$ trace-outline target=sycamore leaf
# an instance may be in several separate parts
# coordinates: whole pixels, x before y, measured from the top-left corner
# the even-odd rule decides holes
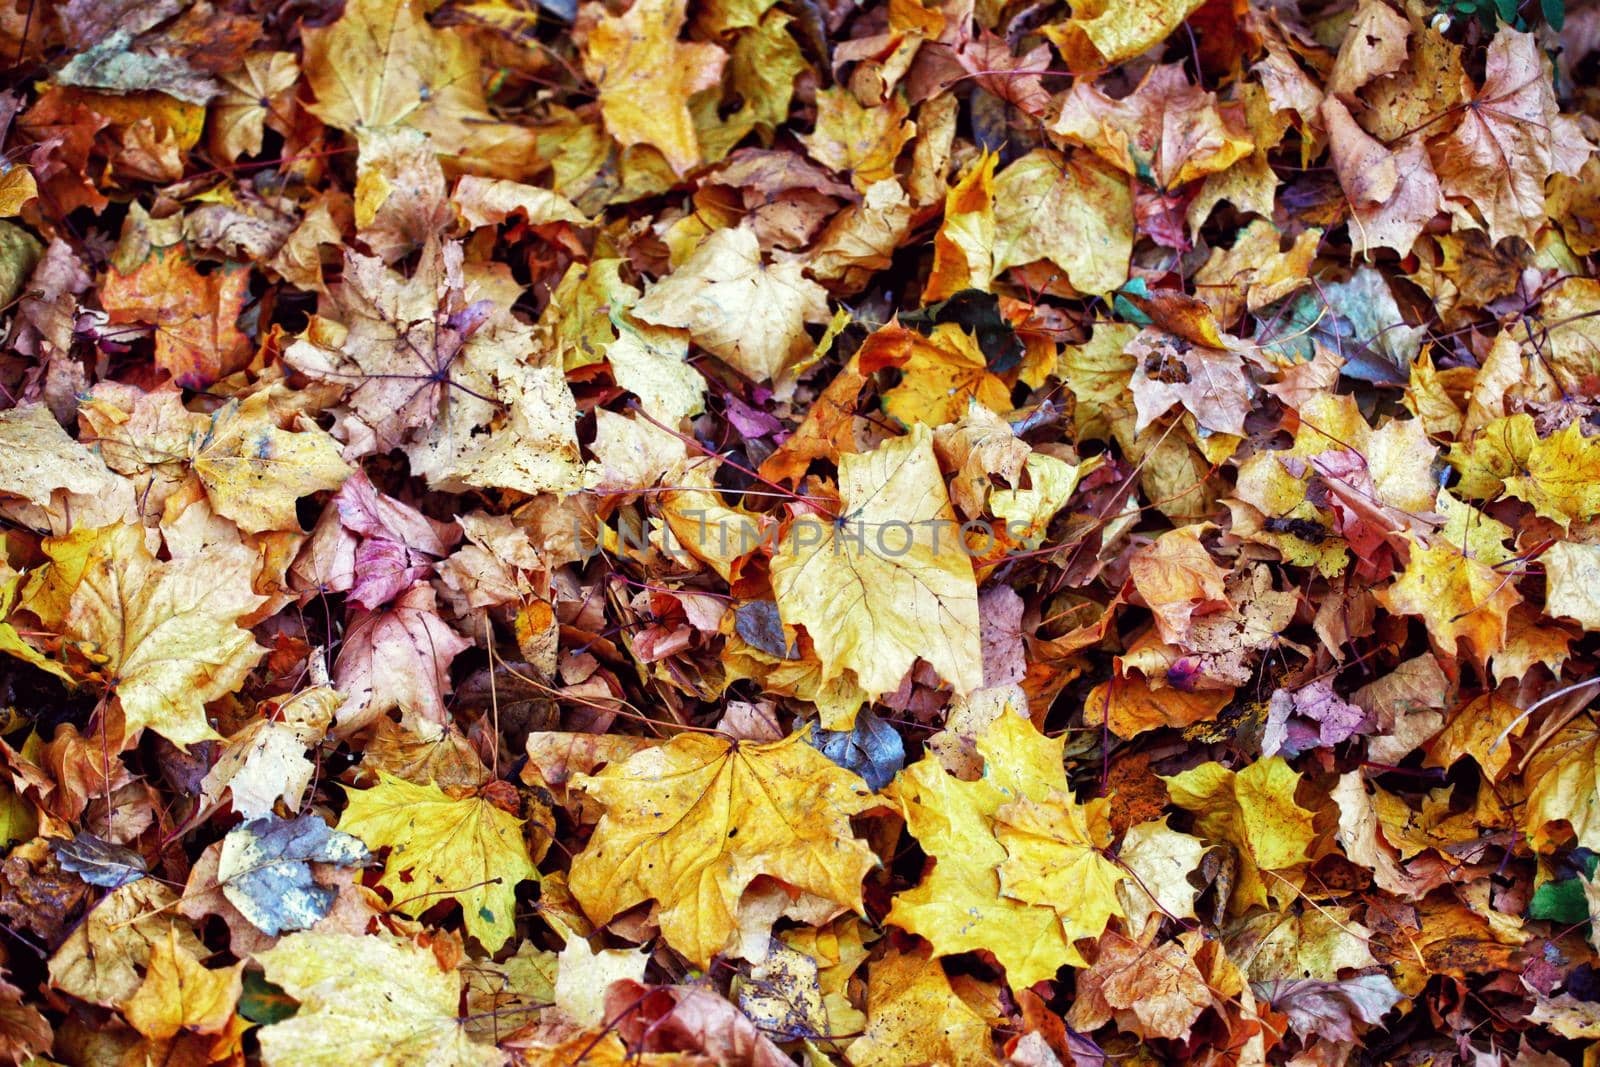
[[[1545,551],[1539,558],[1546,580],[1545,613],[1551,616],[1561,616],[1576,619],[1585,631],[1600,629],[1600,546],[1558,542]]]
[[[337,828],[359,838],[372,848],[390,847],[380,885],[391,892],[396,910],[418,916],[447,897],[461,904],[466,931],[491,952],[497,951],[514,933],[515,888],[521,881],[538,878],[523,836],[522,821],[481,796],[452,798],[432,783],[423,787],[380,771],[379,784],[369,789],[347,791],[348,805]]]
[[[1134,553],[1129,560],[1129,575],[1139,595],[1151,609],[1164,641],[1178,644],[1187,636],[1190,620],[1197,611],[1227,610],[1229,604],[1225,586],[1226,573],[1214,562],[1199,538],[1205,531],[1203,527],[1190,526],[1168,532]]]
[[[410,0],[349,0],[338,20],[327,26],[308,28],[304,36],[304,76],[315,98],[309,110],[328,125],[353,132],[397,125],[411,126],[427,132],[445,155],[467,155],[491,170],[516,170],[515,160],[533,147],[529,131],[492,120],[485,100],[480,56],[464,35],[430,27],[423,7]]]
[[[1006,849],[1009,858],[998,868],[1003,895],[1032,904],[1054,908],[1060,916],[1067,941],[1098,937],[1112,917],[1124,914],[1116,890],[1126,875],[1101,853],[1110,844],[1109,801],[1100,797],[1081,806],[1068,793],[1053,791],[1042,802],[1024,796],[995,811],[995,837]]]
[[[574,860],[570,880],[573,894],[591,917],[600,923],[637,904],[652,899],[664,940],[701,967],[734,944],[741,920],[740,898],[756,876],[766,875],[842,908],[862,911],[861,880],[876,862],[866,844],[853,836],[848,817],[872,805],[864,782],[818,753],[802,732],[773,743],[732,742],[709,735],[682,733],[664,745],[641,751],[595,775],[574,776],[572,782],[606,811],[588,845]]]
[[[1522,461],[1520,473],[1505,478],[1505,492],[1533,505],[1536,512],[1566,527],[1573,521],[1591,518],[1600,513],[1600,437],[1586,437],[1580,421],[1572,421],[1558,432],[1534,441]]]
[[[849,669],[870,698],[895,689],[919,656],[960,692],[971,692],[982,685],[982,660],[978,629],[977,592],[971,561],[955,543],[956,523],[933,452],[931,432],[917,424],[909,435],[886,442],[870,453],[840,459],[841,523],[829,523],[808,515],[795,520],[772,562],[772,583],[783,622],[807,629],[829,681]],[[848,728],[847,722],[824,724],[831,729]],[[854,544],[844,538],[859,533]]]
[[[599,101],[607,129],[621,145],[647,144],[659,150],[675,174],[681,175],[700,162],[701,154],[688,104],[691,95],[719,84],[727,54],[708,43],[683,43],[678,39],[685,20],[686,0],[635,0],[625,14],[604,16],[590,31],[583,55],[585,73],[599,84]]]
[[[777,378],[788,365],[812,347],[803,326],[828,320],[825,290],[802,275],[798,262],[763,263],[759,240],[751,228],[737,227],[711,233],[683,265],[652,287],[631,311],[641,322],[687,330],[696,342],[758,384]]]
[[[58,657],[80,678],[103,684],[119,697],[128,738],[148,727],[181,747],[218,737],[205,718],[204,703],[237,690],[264,651],[238,622],[264,601],[250,586],[255,567],[251,552],[221,543],[182,560],[161,561],[151,554],[143,528],[124,525],[81,530],[45,542],[44,551],[52,563],[30,578],[20,608],[34,613],[59,636]]]
[[[459,972],[446,969],[435,952],[385,933],[367,936],[302,932],[289,935],[268,950],[254,954],[270,982],[301,1002],[297,1014],[259,1030],[262,1060],[268,1067],[336,1067],[353,1062],[392,1067],[426,1062],[444,1067],[488,1067],[504,1063],[504,1056],[491,1045],[477,1043],[469,1036],[458,1013],[463,979]]]

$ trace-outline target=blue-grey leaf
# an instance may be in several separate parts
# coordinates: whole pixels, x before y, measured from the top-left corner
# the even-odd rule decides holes
[[[82,833],[72,840],[52,840],[51,845],[60,866],[89,884],[104,888],[113,889],[141,879],[148,873],[148,868],[142,856],[128,848],[111,843],[91,833]]]
[[[739,636],[751,645],[774,656],[788,660],[800,658],[793,641],[786,639],[776,603],[769,600],[754,600],[741,603],[735,610],[735,629]]]
[[[239,825],[224,837],[217,876],[225,897],[255,926],[268,935],[309,928],[329,912],[336,891],[316,883],[309,863],[318,862],[357,867],[370,861],[370,853],[360,839],[328,827],[320,818],[307,814],[288,821],[271,815]]]
[[[1346,360],[1340,372],[1346,377],[1379,384],[1404,385],[1409,381],[1410,365],[1418,356],[1425,328],[1407,325],[1383,274],[1364,265],[1345,282],[1325,283],[1299,294],[1286,305],[1262,314],[1261,347],[1307,362],[1314,357],[1313,341],[1323,344]]]
[[[868,709],[858,711],[852,730],[847,731],[813,730],[810,743],[836,764],[859,775],[875,793],[889,784],[904,765],[905,757],[903,742],[895,729]]]

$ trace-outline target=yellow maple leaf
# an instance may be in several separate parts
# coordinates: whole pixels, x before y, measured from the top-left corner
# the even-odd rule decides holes
[[[900,383],[883,394],[884,410],[906,425],[917,423],[936,428],[964,416],[974,402],[996,413],[1010,410],[1010,390],[1003,380],[989,370],[987,360],[975,339],[955,323],[939,325],[926,337],[915,331],[908,331],[909,348]]]
[[[1000,1062],[992,1051],[989,1022],[954,990],[939,962],[920,952],[906,953],[893,951],[869,966],[866,1031],[849,1045],[845,1058],[852,1067],[897,1067],[904,1064],[935,1063],[958,1067],[982,1067]]]
[[[387,934],[366,935],[296,932],[255,956],[270,981],[301,1002],[296,1015],[264,1027],[258,1033],[265,1067],[343,1067],[351,1062],[391,1067],[424,1063],[450,1067],[488,1067],[504,1063],[504,1055],[492,1046],[472,1040],[459,1015],[462,973],[444,969],[434,951]]]
[[[1256,761],[1237,772],[1213,761],[1164,780],[1173,803],[1196,814],[1196,832],[1205,839],[1233,845],[1240,859],[1238,883],[1229,903],[1230,913],[1237,914],[1254,905],[1266,905],[1269,895],[1277,899],[1293,895],[1294,876],[1291,872],[1309,859],[1308,851],[1315,838],[1312,813],[1300,807],[1293,798],[1301,777],[1279,756]]]
[[[216,970],[207,969],[180,939],[176,926],[168,928],[167,937],[154,941],[143,981],[137,992],[122,1004],[123,1013],[133,1027],[148,1038],[159,1040],[170,1038],[183,1031],[211,1034],[221,1032],[232,1018],[241,992],[243,963]]]
[[[1069,67],[1076,72],[1103,69],[1144,52],[1164,39],[1201,6],[1202,0],[1071,0],[1072,19],[1048,25],[1041,30],[1060,50]]]
[[[878,106],[863,106],[848,88],[835,86],[816,93],[817,116],[813,133],[798,137],[813,158],[839,173],[849,173],[856,188],[863,193],[874,183],[894,176],[894,163],[906,143],[916,131],[916,126],[906,120],[909,112],[906,102],[897,94]]]
[[[589,916],[598,923],[649,899],[656,902],[655,914],[666,942],[701,967],[738,938],[741,895],[756,877],[763,874],[844,908],[863,911],[861,880],[877,861],[866,843],[853,837],[849,817],[873,805],[867,785],[811,747],[802,731],[776,743],[752,744],[710,735],[682,733],[664,745],[641,751],[593,776],[577,775],[570,781],[606,810],[587,847],[573,860],[570,889]]]
[[[1530,786],[1524,817],[1524,826],[1534,850],[1547,853],[1567,839],[1558,829],[1563,824],[1569,827],[1579,846],[1589,849],[1600,849],[1600,733],[1592,716],[1579,716],[1564,727],[1534,753],[1528,764],[1525,777]]]
[[[946,193],[943,219],[933,239],[933,264],[922,295],[923,304],[928,304],[947,299],[959,291],[972,288],[988,290],[994,274],[993,257],[995,241],[994,178],[998,155],[985,151]]]
[[[429,134],[442,154],[470,159],[475,168],[509,178],[519,176],[535,142],[531,130],[495,120],[489,111],[482,81],[484,66],[476,48],[459,31],[435,29],[426,21],[424,5],[413,0],[349,0],[340,18],[329,26],[309,28],[304,32],[304,73],[315,99],[308,109],[328,125],[353,132],[397,125],[411,126]]]
[[[252,52],[245,57],[239,69],[220,75],[222,91],[210,104],[209,142],[222,158],[232,162],[241,155],[259,153],[262,147],[265,126],[270,119],[275,127],[283,127],[282,115],[288,113],[287,103],[300,76],[299,60],[292,52]]]
[[[501,948],[514,932],[515,888],[521,881],[538,878],[521,828],[524,822],[480,796],[450,798],[436,784],[419,785],[380,771],[379,784],[367,790],[348,790],[348,803],[337,829],[357,836],[371,848],[391,847],[380,885],[393,893],[395,910],[415,917],[437,904],[442,897],[456,900],[461,905],[467,932],[492,952]]]
[[[1544,570],[1547,584],[1545,613],[1553,617],[1562,616],[1577,620],[1585,631],[1600,629],[1600,546],[1557,541],[1538,558]]]
[[[701,161],[701,152],[689,106],[689,97],[719,84],[727,54],[710,43],[684,43],[678,39],[685,20],[686,0],[636,0],[624,15],[602,17],[590,32],[584,51],[584,72],[599,85],[599,102],[607,129],[621,145],[648,144],[658,149],[676,174],[681,175]]]
[[[59,658],[78,678],[99,683],[114,691],[123,710],[126,740],[148,727],[181,747],[219,737],[206,720],[204,704],[237,690],[264,651],[238,623],[266,599],[252,591],[255,555],[240,545],[217,544],[184,559],[161,561],[150,551],[143,527],[119,525],[77,530],[67,536],[47,539],[42,547],[51,564],[30,576],[19,607],[36,614],[53,635],[51,643]]]
[[[1461,553],[1455,546],[1442,542],[1426,547],[1413,540],[1407,567],[1391,586],[1375,593],[1381,606],[1394,613],[1421,616],[1433,641],[1442,653],[1455,656],[1458,640],[1465,640],[1472,655],[1480,665],[1506,645],[1509,613],[1522,599],[1511,577]]]
[[[997,276],[1011,267],[1047,260],[1066,274],[1066,279],[1078,292],[1105,295],[1126,282],[1134,234],[1133,198],[1126,181],[1108,168],[1080,155],[1066,156],[1040,148],[1013,162],[994,179],[993,273]]]
[[[1255,148],[1238,117],[1218,107],[1216,95],[1192,84],[1179,63],[1153,67],[1132,93],[1115,101],[1085,80],[1079,81],[1065,98],[1051,131],[1069,142],[1085,146],[1127,174],[1147,177],[1161,190],[1172,190],[1201,177],[1224,171]]]
[[[871,453],[846,455],[839,460],[842,520],[834,524],[810,515],[795,520],[771,561],[771,579],[780,614],[786,624],[803,626],[812,639],[829,681],[850,670],[871,699],[894,689],[919,656],[928,662],[959,692],[969,693],[982,685],[982,658],[979,638],[976,583],[971,562],[956,541],[957,526],[932,447],[932,433],[919,424],[906,436],[887,441]]]
[[[1519,472],[1505,478],[1505,492],[1531,504],[1537,513],[1566,527],[1572,522],[1600,515],[1600,438],[1585,437],[1581,420],[1574,420],[1555,433],[1533,442],[1524,459]]]
[[[1105,827],[1104,801],[1078,811],[1068,796],[1062,760],[1063,740],[1043,737],[1023,717],[1004,711],[975,743],[984,760],[984,777],[974,782],[952,777],[936,757],[929,756],[905,769],[887,793],[901,805],[909,831],[935,863],[920,885],[896,895],[887,921],[928,939],[939,956],[983,949],[996,956],[1014,990],[1054,976],[1061,965],[1084,966],[1086,962],[1069,938],[1097,936],[1110,915],[1122,913],[1113,888],[1109,895],[1097,891],[1113,884],[1115,867],[1094,851]],[[1062,887],[1050,881],[1041,864],[1063,859],[1076,863],[1098,889],[1072,901],[1086,911],[1057,911],[1067,900],[1050,896]],[[1020,888],[1013,894],[1008,874]]]
[[[1033,904],[1056,909],[1068,941],[1100,936],[1110,918],[1124,914],[1116,892],[1125,875],[1100,852],[1111,843],[1110,800],[1098,797],[1080,806],[1070,794],[1054,789],[1042,801],[1025,796],[999,808],[995,815],[995,837],[1006,849],[1009,858],[998,868],[1004,895]]]
[[[141,878],[113,890],[93,908],[48,961],[52,986],[83,1000],[108,1006],[121,1004],[137,994],[142,984],[141,971],[145,971],[157,946],[175,936],[178,947],[197,958],[209,952],[185,924],[175,923],[173,909],[178,902],[177,894],[153,878]]]
[[[235,399],[216,412],[206,433],[196,444],[191,462],[216,512],[234,521],[246,533],[300,530],[295,510],[298,498],[320,491],[337,489],[351,472],[332,437],[314,425],[298,430],[281,429],[273,419],[271,392],[258,392],[242,402]]]
[[[653,286],[631,312],[637,318],[652,325],[685,329],[696,342],[759,384],[770,380],[813,347],[804,325],[828,320],[826,290],[803,276],[799,262],[763,263],[760,241],[752,229],[739,227],[712,232],[680,268]]]

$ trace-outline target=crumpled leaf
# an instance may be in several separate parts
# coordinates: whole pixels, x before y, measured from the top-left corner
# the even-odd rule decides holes
[[[1293,798],[1301,777],[1280,757],[1270,757],[1255,762],[1236,772],[1216,763],[1208,763],[1164,780],[1174,803],[1196,814],[1196,828],[1205,840],[1233,845],[1240,858],[1239,880],[1228,906],[1233,913],[1293,894],[1295,869],[1310,859],[1308,851],[1314,839],[1312,813],[1299,806]]]
[[[807,738],[821,753],[844,769],[861,777],[873,792],[881,791],[904,766],[905,754],[903,741],[892,725],[868,709],[857,711],[852,727],[848,730],[816,730]]]
[[[1365,975],[1341,981],[1327,981],[1308,979],[1255,983],[1253,987],[1257,996],[1287,1017],[1289,1026],[1302,1037],[1320,1036],[1330,1041],[1358,1041],[1360,1031],[1379,1022],[1389,1010],[1405,999],[1386,975]]]
[[[215,970],[207,968],[181,943],[175,928],[169,928],[166,938],[154,942],[144,979],[137,992],[122,1005],[123,1014],[132,1026],[146,1037],[155,1040],[170,1039],[181,1031],[208,1034],[221,1032],[233,1017],[242,989],[243,962]]]

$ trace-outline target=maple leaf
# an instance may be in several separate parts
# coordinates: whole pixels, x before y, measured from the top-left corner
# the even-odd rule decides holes
[[[991,1051],[988,1022],[965,1000],[956,993],[938,961],[920,953],[891,952],[869,966],[866,1030],[850,1044],[845,1057],[853,1067],[879,1067],[912,1062],[948,1063],[955,1067],[983,1067],[999,1062]]]
[[[984,778],[974,782],[952,777],[932,755],[905,769],[888,791],[904,811],[908,829],[935,863],[919,885],[896,896],[887,921],[927,938],[938,956],[981,949],[992,953],[1005,969],[1014,990],[1053,976],[1060,965],[1086,965],[1069,937],[1097,936],[1110,916],[1122,913],[1113,891],[1116,868],[1096,852],[1105,835],[1103,801],[1087,810],[1077,808],[1067,795],[1060,740],[1046,739],[1015,714],[1004,711],[976,742],[984,761]],[[1086,880],[1072,900],[1083,907],[1058,912],[1056,906],[1069,903],[1042,865],[1066,860],[1076,865]],[[1011,891],[1007,874],[1020,880],[1022,897]]]
[[[777,378],[793,360],[812,348],[803,326],[828,319],[825,290],[803,276],[797,262],[764,264],[758,240],[751,229],[739,227],[711,233],[682,266],[649,289],[631,313],[646,324],[686,329],[695,341],[758,384]]]
[[[138,993],[156,945],[175,937],[179,948],[195,957],[205,957],[208,951],[186,926],[173,920],[171,909],[178,899],[173,892],[151,878],[142,878],[114,890],[95,905],[84,920],[60,946],[48,962],[52,985],[80,999],[109,1006],[124,1003]]]
[[[35,614],[58,638],[61,659],[78,677],[102,684],[115,693],[123,713],[125,736],[131,739],[147,726],[181,747],[218,737],[205,718],[204,703],[235,691],[264,652],[238,622],[265,601],[250,586],[255,564],[250,553],[237,546],[215,545],[187,559],[161,561],[149,550],[143,528],[123,525],[81,530],[43,543],[50,565],[30,576],[19,607]]]
[[[533,146],[528,130],[495,121],[489,113],[483,87],[479,54],[463,34],[431,28],[414,0],[350,0],[337,22],[305,32],[304,76],[316,99],[309,110],[329,125],[354,132],[405,124],[428,132],[446,155],[466,157],[482,168],[515,177],[516,164]]]
[[[107,276],[99,293],[112,323],[144,323],[155,327],[155,362],[185,388],[203,389],[245,365],[250,355],[250,343],[236,324],[247,297],[250,273],[247,267],[231,263],[202,275],[184,248],[153,249],[148,258],[126,273],[114,269]]]
[[[622,145],[647,144],[659,150],[675,174],[682,175],[702,159],[689,104],[691,95],[719,84],[727,54],[709,43],[682,43],[678,38],[685,20],[686,0],[635,0],[625,14],[604,17],[590,31],[583,53],[585,73],[599,84],[599,101],[608,132]]]
[[[1062,271],[1073,288],[1081,292],[1104,295],[1125,282],[1134,236],[1132,202],[1127,185],[1106,168],[1076,154],[1066,156],[1040,148],[1011,163],[994,178],[993,273],[997,276],[1011,267],[1047,260]]]
[[[1086,71],[1100,69],[1145,52],[1168,36],[1201,6],[1201,0],[1076,0],[1070,4],[1072,18],[1064,22],[1047,24],[1042,31],[1059,49],[1072,71]]]
[[[866,844],[852,836],[848,817],[873,805],[861,780],[833,764],[809,745],[803,732],[770,744],[735,743],[713,736],[685,733],[660,746],[641,751],[595,775],[576,776],[570,783],[600,804],[605,812],[588,846],[574,860],[570,880],[573,893],[591,917],[602,922],[641,902],[652,900],[665,941],[701,967],[731,946],[741,921],[740,899],[756,876],[767,875],[840,908],[862,909],[861,880],[876,862]]]
[[[294,1016],[269,1024],[259,1031],[263,1064],[337,1065],[355,1059],[377,1065],[398,1065],[424,1062],[461,1067],[502,1064],[504,1056],[491,1045],[478,1043],[468,1035],[458,1014],[463,982],[462,974],[443,965],[433,951],[388,934],[364,936],[302,932],[289,935],[267,950],[254,954],[270,981],[301,1003]]]
[[[1434,146],[1434,162],[1446,200],[1452,211],[1470,225],[1477,225],[1467,208],[1480,211],[1492,242],[1506,236],[1521,236],[1530,240],[1545,220],[1544,185],[1554,169],[1574,175],[1593,148],[1578,129],[1560,116],[1551,85],[1542,72],[1543,59],[1533,36],[1502,25],[1489,45],[1483,86],[1466,105],[1464,118],[1452,133]]]
[[[240,69],[220,75],[221,92],[210,104],[209,142],[223,158],[232,161],[242,155],[259,153],[262,147],[265,128],[269,123],[283,133],[285,107],[301,73],[297,57],[291,52],[255,52],[246,56]]]
[[[886,442],[870,453],[840,459],[841,521],[832,524],[808,515],[796,519],[772,565],[772,581],[779,612],[786,624],[806,627],[821,659],[826,681],[850,670],[869,698],[894,690],[919,656],[925,660],[959,691],[968,693],[983,684],[976,587],[971,562],[954,543],[956,522],[932,448],[932,434],[919,424],[906,436]],[[864,538],[886,539],[879,551],[849,546],[842,541],[850,525]],[[942,548],[934,536],[942,530],[948,537]],[[824,722],[828,728],[848,727],[846,723]],[[897,528],[893,541],[887,541],[890,526]]]
[[[191,462],[215,510],[249,533],[299,529],[295,508],[298,498],[320,491],[337,489],[351,472],[333,439],[317,427],[289,431],[274,424],[271,394],[262,392],[242,402],[232,401],[213,415],[208,432],[195,444]]]
[[[1164,780],[1174,803],[1196,814],[1196,828],[1205,839],[1232,844],[1240,858],[1239,880],[1228,906],[1235,914],[1253,905],[1266,904],[1269,895],[1278,900],[1293,893],[1292,875],[1284,875],[1311,859],[1308,851],[1314,840],[1312,813],[1300,807],[1293,798],[1301,777],[1279,756],[1253,762],[1237,773],[1217,763],[1208,763]]]
[[[1523,598],[1503,574],[1441,542],[1428,547],[1413,545],[1407,567],[1391,586],[1376,593],[1380,603],[1391,612],[1421,616],[1430,636],[1444,654],[1455,655],[1458,641],[1465,640],[1469,651],[1480,664],[1505,646],[1509,613]]]
[[[813,158],[836,172],[849,173],[856,188],[863,192],[873,184],[893,176],[893,166],[903,147],[915,132],[915,125],[906,121],[909,111],[905,101],[897,94],[878,106],[863,105],[847,88],[836,86],[817,92],[817,115],[813,132],[799,138]]]
[[[342,699],[331,687],[319,686],[301,692],[282,702],[274,711],[274,717],[255,719],[227,740],[222,751],[200,784],[200,790],[210,804],[219,804],[224,790],[229,792],[234,810],[248,819],[269,814],[279,798],[291,808],[298,807],[315,769],[304,753],[323,738]]]
[[[1115,1018],[1121,1028],[1146,1038],[1185,1040],[1202,1012],[1211,1005],[1215,996],[1185,945],[1177,941],[1153,942],[1111,932],[1103,938],[1094,962],[1080,977],[1080,991],[1066,1017],[1072,1026],[1090,1031]]]
[[[1160,191],[1170,190],[1201,177],[1225,170],[1252,150],[1252,141],[1228,111],[1218,109],[1215,95],[1190,83],[1181,64],[1153,67],[1130,96],[1115,101],[1086,82],[1078,82],[1065,99],[1051,131],[1071,143],[1083,145],[1128,174],[1152,180]]]
[[[123,1013],[133,1027],[148,1038],[159,1040],[175,1037],[181,1030],[208,1034],[221,1032],[231,1020],[242,989],[243,962],[217,970],[208,969],[180,942],[176,927],[169,927],[165,938],[154,942],[143,981],[137,992],[122,1005]]]
[[[521,828],[523,822],[482,796],[451,798],[435,785],[418,785],[380,771],[378,784],[369,789],[347,791],[348,803],[337,828],[363,840],[370,848],[391,847],[380,884],[393,894],[396,911],[417,916],[447,897],[460,903],[467,932],[494,953],[514,934],[515,887],[522,881],[537,878]]]

